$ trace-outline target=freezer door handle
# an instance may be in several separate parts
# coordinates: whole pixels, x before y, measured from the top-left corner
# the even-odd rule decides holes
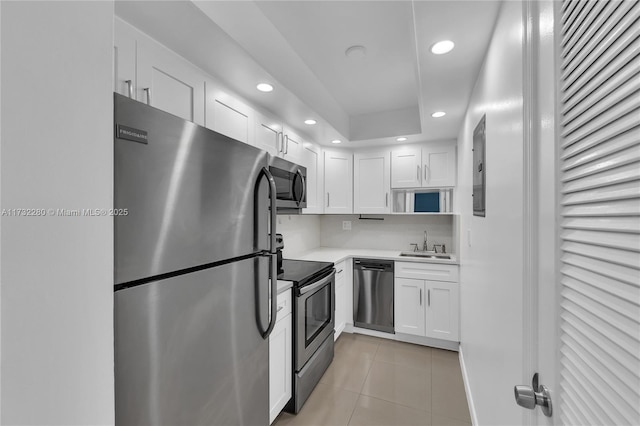
[[[259,186],[263,177],[266,177],[269,184],[270,212],[270,234],[269,251],[267,255],[270,257],[270,320],[267,328],[263,331],[258,317],[259,329],[264,340],[266,340],[271,333],[275,325],[277,314],[277,263],[276,240],[276,223],[277,219],[276,202],[276,186],[274,178],[267,168],[263,167],[260,171],[254,187],[254,220],[257,225],[259,218],[259,201],[258,197],[259,193]],[[256,305],[256,311],[259,312],[259,310]]]

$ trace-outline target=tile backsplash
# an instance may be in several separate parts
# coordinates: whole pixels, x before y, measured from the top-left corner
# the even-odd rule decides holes
[[[412,249],[411,243],[417,243],[422,248],[425,229],[428,233],[428,242],[430,251],[434,244],[445,244],[448,252],[456,252],[454,245],[454,216],[444,215],[423,216],[413,215],[382,215],[383,220],[361,220],[358,215],[278,215],[277,231],[284,235],[284,245],[283,256],[287,258],[318,247],[384,249],[405,251]],[[343,230],[343,222],[350,222],[351,230]]]
[[[445,244],[449,253],[453,250],[453,216],[441,215],[443,216],[391,215],[374,216],[384,218],[384,220],[361,220],[358,215],[323,215],[320,219],[320,245],[325,247],[382,249],[399,250],[403,251],[412,249],[411,243],[418,243],[421,250],[424,237],[424,230],[428,232],[428,243],[431,251],[433,244]],[[346,220],[351,222],[351,230],[343,230],[343,224]]]
[[[283,234],[284,242],[283,256],[287,258],[320,246],[320,216],[316,215],[278,215],[277,222],[277,232]]]

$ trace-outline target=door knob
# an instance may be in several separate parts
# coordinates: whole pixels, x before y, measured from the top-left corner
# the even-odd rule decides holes
[[[532,386],[520,385],[514,386],[514,391],[516,402],[519,405],[525,408],[533,410],[537,405],[541,406],[542,411],[545,416],[551,417],[552,413],[552,406],[550,392],[546,386],[538,384],[538,373],[535,373],[532,380]]]

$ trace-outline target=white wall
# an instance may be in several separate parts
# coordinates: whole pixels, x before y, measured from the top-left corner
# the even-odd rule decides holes
[[[375,217],[383,217],[384,221],[370,220],[359,220],[357,215],[323,215],[320,220],[321,226],[320,245],[325,247],[383,249],[406,251],[412,249],[411,243],[418,243],[421,250],[424,237],[424,230],[428,232],[429,250],[434,243],[445,244],[450,253],[453,249],[452,242],[453,216],[427,216],[375,215]],[[352,231],[342,230],[342,221],[351,221]]]
[[[114,424],[113,347],[113,220],[108,217],[1,217],[1,368],[2,424],[64,425]],[[112,206],[113,156],[112,54],[113,50],[113,2],[1,2],[1,122],[1,205],[2,209],[25,208],[108,208]]]
[[[283,258],[291,257],[320,246],[320,216],[314,215],[278,215],[277,232],[283,234],[284,241]]]
[[[522,423],[524,410],[515,405],[512,386],[523,383],[523,323],[522,319],[523,295],[522,271],[523,267],[523,133],[522,2],[504,2],[502,7],[485,61],[474,90],[459,136],[458,205],[462,214],[460,226],[461,240],[461,346],[478,425],[513,425]],[[472,160],[473,132],[478,122],[486,112],[486,217],[472,217]]]
[[[2,324],[1,320],[2,316],[2,278],[2,246],[0,243],[0,425],[2,422],[2,385],[1,387],[2,380],[2,341],[1,336]],[[2,153],[2,107],[0,101],[0,208],[2,205],[2,193],[1,189],[2,185],[2,174],[1,170],[2,158],[1,151]],[[0,99],[2,99],[2,62],[1,47],[0,50]],[[2,7],[0,3],[0,46],[2,46]],[[0,242],[2,238],[2,222],[0,218]]]

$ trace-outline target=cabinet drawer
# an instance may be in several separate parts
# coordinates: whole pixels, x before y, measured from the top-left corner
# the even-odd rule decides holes
[[[280,321],[292,312],[292,292],[290,289],[280,294],[277,297],[277,316],[276,323]]]
[[[458,282],[459,278],[458,265],[452,265],[428,263],[406,262],[395,262],[395,277],[402,278],[422,279],[425,280],[439,281]]]

